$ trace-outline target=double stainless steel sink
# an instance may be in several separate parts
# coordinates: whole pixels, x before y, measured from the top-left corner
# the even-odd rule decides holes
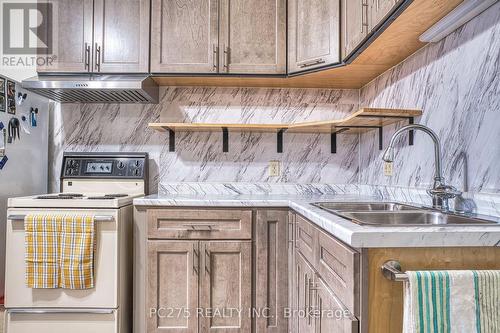
[[[498,219],[489,217],[485,218],[477,216],[467,215],[463,215],[452,213],[446,213],[428,208],[409,205],[391,202],[323,202],[312,204],[327,211],[350,220],[355,223],[362,225],[377,226],[483,226],[487,225],[496,226],[500,226]]]

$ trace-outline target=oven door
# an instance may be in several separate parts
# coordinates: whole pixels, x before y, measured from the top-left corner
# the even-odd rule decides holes
[[[113,217],[110,221],[96,222],[96,245],[94,257],[95,288],[85,290],[55,289],[32,289],[27,287],[25,283],[25,233],[23,220],[7,220],[6,235],[6,264],[5,287],[5,308],[12,308],[35,307],[46,308],[56,307],[65,308],[118,308],[118,246],[119,242],[118,223],[118,210],[86,210],[64,209],[9,209],[8,216],[16,215],[37,214],[90,214]]]

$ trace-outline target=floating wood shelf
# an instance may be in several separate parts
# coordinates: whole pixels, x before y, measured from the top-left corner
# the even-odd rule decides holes
[[[223,152],[228,150],[228,131],[243,132],[260,132],[277,133],[278,137],[278,152],[282,152],[283,142],[283,134],[285,131],[291,133],[330,133],[332,136],[332,153],[336,153],[336,134],[341,132],[358,133],[364,132],[375,129],[379,129],[379,148],[382,149],[382,127],[407,119],[412,124],[414,118],[421,115],[423,111],[411,109],[392,109],[370,108],[363,108],[344,119],[312,122],[306,122],[283,124],[258,124],[214,123],[150,123],[149,127],[155,130],[163,132],[169,131],[170,137],[170,150],[175,151],[175,132],[190,132],[194,131],[203,132],[211,132],[215,131],[223,133]],[[410,144],[413,144],[413,133],[410,133]]]

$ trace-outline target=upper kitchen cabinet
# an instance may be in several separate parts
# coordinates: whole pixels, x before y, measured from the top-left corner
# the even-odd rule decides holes
[[[202,0],[198,1],[176,0],[153,0],[152,9],[151,63],[152,72],[157,74],[166,73],[202,73],[267,74],[284,74],[286,70],[286,0],[255,0],[251,1],[235,0]]]
[[[43,14],[53,23],[52,54],[43,54],[43,56],[55,56],[53,62],[48,66],[37,66],[38,72],[86,72],[90,71],[91,62],[90,55],[92,44],[93,4],[93,0],[51,0],[53,10]],[[46,34],[51,31],[50,30],[40,32]],[[47,37],[43,39],[49,40]]]
[[[219,43],[220,55],[219,53],[220,72],[224,73],[247,74],[286,74],[286,0],[221,0],[220,30],[219,35],[221,39]]]
[[[151,69],[153,73],[218,73],[218,59],[217,55],[219,51],[218,40],[218,0],[152,0]]]
[[[369,9],[368,0],[342,0],[342,28],[343,34],[342,39],[343,43],[342,55],[344,59],[347,56],[367,37],[369,28],[368,19],[368,15]]]
[[[149,73],[149,30],[150,0],[57,0],[52,2],[53,6],[52,15],[48,16],[52,23],[54,34],[54,45],[53,54],[56,58],[51,65],[37,68],[38,72],[69,73]]]
[[[385,19],[388,14],[392,12],[392,10],[403,0],[369,0],[369,9],[368,7],[369,15],[368,17],[369,21],[369,27],[371,31],[380,23]]]
[[[288,5],[288,60],[290,73],[297,72],[340,62],[340,0],[289,0]]]
[[[112,73],[145,73],[149,72],[149,33],[150,11],[150,0],[94,0],[94,19],[93,72]]]

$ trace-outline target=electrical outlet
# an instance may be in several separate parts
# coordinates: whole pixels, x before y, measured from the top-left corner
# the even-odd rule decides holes
[[[384,165],[384,175],[389,177],[393,175],[393,163],[391,162],[385,162]]]
[[[276,161],[276,160],[274,161],[270,161],[269,164],[269,176],[273,177],[277,177],[280,176],[281,172],[281,170],[280,161]]]

